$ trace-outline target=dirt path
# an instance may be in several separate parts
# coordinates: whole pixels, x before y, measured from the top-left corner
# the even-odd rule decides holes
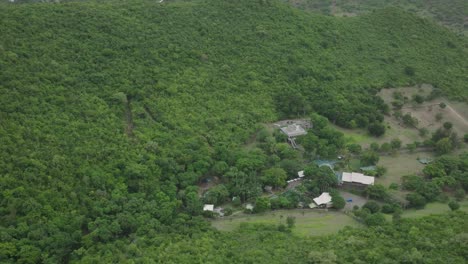
[[[454,109],[449,105],[447,105],[446,108],[450,110],[453,114],[461,120],[461,122],[463,125],[468,127],[468,121],[462,116]]]

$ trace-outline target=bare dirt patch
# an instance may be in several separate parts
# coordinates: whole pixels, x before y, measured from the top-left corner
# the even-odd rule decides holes
[[[429,132],[433,132],[442,126],[444,122],[449,122],[453,124],[453,131],[462,136],[468,132],[468,104],[460,102],[453,102],[445,98],[438,98],[430,101],[426,101],[419,105],[410,99],[415,95],[420,95],[424,97],[430,94],[433,88],[432,85],[424,84],[416,87],[406,87],[387,89],[382,89],[378,94],[389,106],[394,101],[393,94],[397,92],[401,93],[404,97],[408,98],[408,102],[404,104],[400,111],[404,115],[409,113],[418,120],[417,128],[426,128]],[[393,138],[398,137],[404,144],[411,143],[415,141],[422,141],[426,139],[421,137],[417,129],[403,125],[403,122],[392,115],[393,116],[386,116],[384,121],[387,125],[387,132],[385,138]],[[438,105],[443,102],[447,107],[443,108]],[[442,120],[436,120],[438,115],[442,116]]]

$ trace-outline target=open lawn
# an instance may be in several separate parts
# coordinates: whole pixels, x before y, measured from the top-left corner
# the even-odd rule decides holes
[[[450,211],[450,208],[449,208],[447,203],[430,203],[429,205],[428,203],[424,209],[417,210],[415,209],[404,210],[403,217],[410,218],[414,218],[426,216],[433,214],[442,214]],[[468,212],[468,201],[464,201],[460,203],[460,210],[467,212]]]
[[[256,214],[248,215],[244,214],[213,220],[212,225],[219,230],[226,231],[232,231],[239,227],[241,223],[260,223],[277,224],[282,223],[286,224],[286,219],[288,216],[292,216],[296,218],[296,223],[293,229],[293,233],[304,236],[309,236],[324,235],[334,233],[346,226],[358,227],[361,226],[360,224],[350,217],[341,212],[329,211],[327,212],[318,210],[304,209],[295,209],[293,210],[281,210],[268,212],[260,214]]]
[[[378,165],[383,166],[388,169],[387,170],[386,174],[381,177],[376,178],[376,183],[386,186],[390,185],[391,183],[395,183],[400,184],[400,178],[405,175],[412,174],[416,174],[421,172],[425,165],[421,164],[417,159],[418,157],[423,158],[433,158],[433,154],[430,152],[419,152],[417,153],[401,153],[394,156],[381,156]]]
[[[425,208],[423,209],[414,209],[404,210],[402,216],[404,218],[417,218],[431,215],[432,214],[443,214],[449,212],[450,210],[447,203],[442,203],[436,202],[438,203],[433,203],[427,204]],[[459,210],[461,210],[465,212],[468,212],[468,201],[464,200],[466,201],[460,202],[460,206]],[[386,215],[386,220],[391,220],[392,216],[390,215]]]

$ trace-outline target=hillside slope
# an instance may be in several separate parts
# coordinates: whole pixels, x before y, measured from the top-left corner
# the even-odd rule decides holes
[[[204,176],[218,172],[218,165],[237,166],[242,158],[249,160],[257,153],[244,153],[238,148],[257,127],[257,123],[272,121],[282,117],[302,115],[318,112],[341,126],[351,126],[353,120],[366,118],[367,122],[381,122],[384,107],[375,94],[380,88],[423,82],[434,84],[451,97],[463,100],[468,98],[467,76],[468,60],[467,44],[445,29],[396,9],[387,9],[357,18],[337,18],[306,14],[274,1],[224,1],[209,0],[186,3],[162,4],[151,1],[118,2],[17,5],[0,5],[0,139],[0,225],[1,241],[10,260],[35,263],[39,261],[62,262],[79,259],[85,250],[123,239],[134,239],[145,234],[190,233],[208,228],[199,218],[201,205],[194,185]]]

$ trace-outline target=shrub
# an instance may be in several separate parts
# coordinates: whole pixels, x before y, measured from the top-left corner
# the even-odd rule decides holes
[[[361,157],[361,165],[366,166],[373,165],[377,164],[379,160],[379,156],[376,152],[370,151],[365,151]]]
[[[458,210],[460,208],[460,204],[457,202],[453,200],[448,203],[449,208],[453,211]]]
[[[368,201],[368,202],[364,204],[362,208],[364,209],[364,208],[369,210],[369,212],[373,214],[379,212],[380,210],[380,206],[377,202],[373,201]]]
[[[367,216],[364,220],[365,224],[368,226],[379,226],[385,224],[386,222],[385,216],[381,213],[375,213],[377,214],[373,214],[367,215]]]
[[[427,203],[426,199],[421,195],[417,193],[411,193],[406,196],[406,199],[409,203],[409,207],[420,209],[424,208]]]
[[[374,122],[368,126],[368,130],[371,135],[378,137],[383,136],[381,135],[385,134],[385,126],[383,124],[376,122]]]
[[[386,214],[390,214],[394,213],[395,210],[393,206],[389,204],[384,204],[386,205],[383,205],[381,209],[382,213]]]
[[[346,202],[343,197],[337,193],[333,195],[332,196],[332,200],[333,208],[338,209],[343,209],[345,207],[346,203]]]

